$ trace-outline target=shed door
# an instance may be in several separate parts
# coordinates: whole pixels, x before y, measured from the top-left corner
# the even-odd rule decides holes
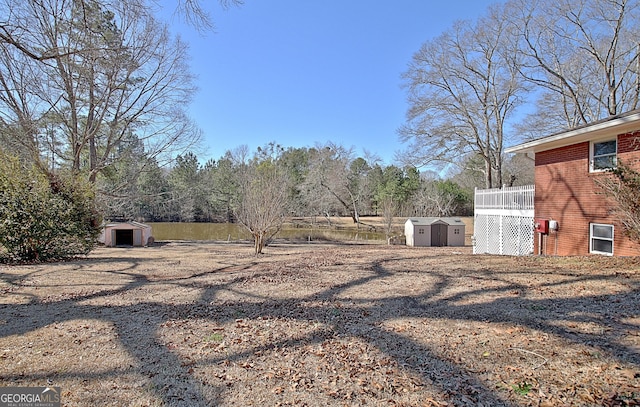
[[[448,226],[444,224],[432,224],[431,227],[431,246],[436,246],[440,247],[443,246],[447,246],[447,238]]]
[[[133,230],[131,229],[119,229],[117,230],[116,231],[116,235],[115,244],[116,246],[120,245],[133,246]]]

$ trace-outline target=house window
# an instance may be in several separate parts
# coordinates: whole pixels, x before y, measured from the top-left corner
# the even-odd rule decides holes
[[[591,223],[590,226],[590,253],[613,255],[613,251],[614,229],[613,225]]]
[[[418,234],[424,234],[425,232],[424,228],[419,228],[418,230]]]
[[[460,229],[456,228],[454,230],[454,234],[460,234]]]
[[[609,141],[597,142],[592,142],[590,150],[590,171],[602,171],[616,167],[617,141],[615,140],[607,140]]]

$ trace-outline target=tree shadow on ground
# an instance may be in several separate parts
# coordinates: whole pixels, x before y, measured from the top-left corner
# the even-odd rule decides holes
[[[212,381],[194,374],[194,366],[218,366],[230,363],[239,364],[265,352],[318,346],[345,338],[353,338],[385,355],[404,371],[442,394],[448,394],[451,405],[477,405],[508,406],[517,404],[458,361],[442,356],[442,350],[433,349],[428,342],[389,327],[395,320],[446,320],[452,323],[496,324],[521,327],[561,338],[567,343],[588,346],[640,370],[639,349],[619,341],[624,332],[638,334],[639,326],[630,322],[629,310],[618,305],[631,302],[640,303],[637,279],[629,280],[629,290],[612,294],[562,295],[555,298],[538,298],[530,294],[531,286],[510,277],[532,270],[495,273],[490,269],[435,271],[438,262],[455,262],[455,257],[434,256],[434,269],[397,269],[396,265],[412,259],[400,252],[360,265],[345,257],[337,267],[360,269],[352,278],[332,280],[335,264],[328,267],[282,268],[281,259],[261,262],[257,271],[253,260],[238,260],[236,264],[194,271],[188,275],[151,281],[147,272],[138,271],[142,260],[134,257],[116,260],[122,265],[110,272],[122,278],[120,286],[48,301],[26,295],[22,303],[0,305],[0,342],[10,337],[26,335],[56,324],[87,319],[106,322],[115,328],[118,343],[135,362],[129,366],[96,372],[76,371],[44,371],[33,373],[0,370],[0,380],[5,383],[36,383],[45,380],[83,379],[105,381],[125,373],[134,373],[149,379],[149,391],[166,406],[204,406],[225,404],[225,390],[234,384]],[[171,348],[161,334],[163,327],[178,321],[201,321],[218,326],[238,324],[251,320],[296,321],[318,327],[295,335],[249,344],[241,350],[212,354],[194,361]],[[317,287],[306,292],[282,293],[277,299],[252,293],[251,284],[280,284],[288,276],[298,282],[306,278]],[[604,282],[618,278],[610,274],[566,275],[562,278],[536,287],[562,289],[587,280]],[[429,279],[424,288],[410,295],[383,290],[387,281],[416,274],[415,282]],[[200,292],[196,300],[172,303],[159,296],[170,287]],[[27,275],[17,278],[15,273],[0,273],[0,278],[17,293]],[[571,328],[572,324],[588,324],[601,328],[597,334]],[[111,302],[110,297],[132,294],[131,301]],[[458,287],[461,280],[478,282],[478,286]],[[381,291],[376,295],[357,295],[374,287]],[[483,302],[472,301],[478,295],[493,299]],[[481,281],[491,281],[493,287],[480,286]],[[107,257],[86,262],[110,262]],[[76,272],[83,273],[83,265],[79,263]]]

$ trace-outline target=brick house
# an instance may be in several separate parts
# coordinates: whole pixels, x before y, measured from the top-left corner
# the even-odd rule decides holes
[[[627,113],[611,117],[577,128],[525,143],[506,149],[506,153],[526,153],[535,160],[535,189],[534,206],[536,229],[534,240],[534,253],[552,255],[578,255],[597,254],[627,256],[640,255],[640,244],[631,240],[625,235],[623,227],[611,213],[613,203],[602,194],[594,181],[599,177],[607,176],[607,169],[613,167],[620,160],[635,169],[640,171],[640,109]]]

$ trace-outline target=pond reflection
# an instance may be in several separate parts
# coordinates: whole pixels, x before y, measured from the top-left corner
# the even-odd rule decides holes
[[[152,233],[156,241],[172,240],[221,241],[234,241],[251,239],[251,235],[241,225],[229,223],[148,223],[152,228]],[[351,229],[346,230],[322,228],[294,228],[290,227],[282,229],[278,234],[276,238],[295,240],[378,240],[385,241],[384,233],[368,231],[358,231]]]

